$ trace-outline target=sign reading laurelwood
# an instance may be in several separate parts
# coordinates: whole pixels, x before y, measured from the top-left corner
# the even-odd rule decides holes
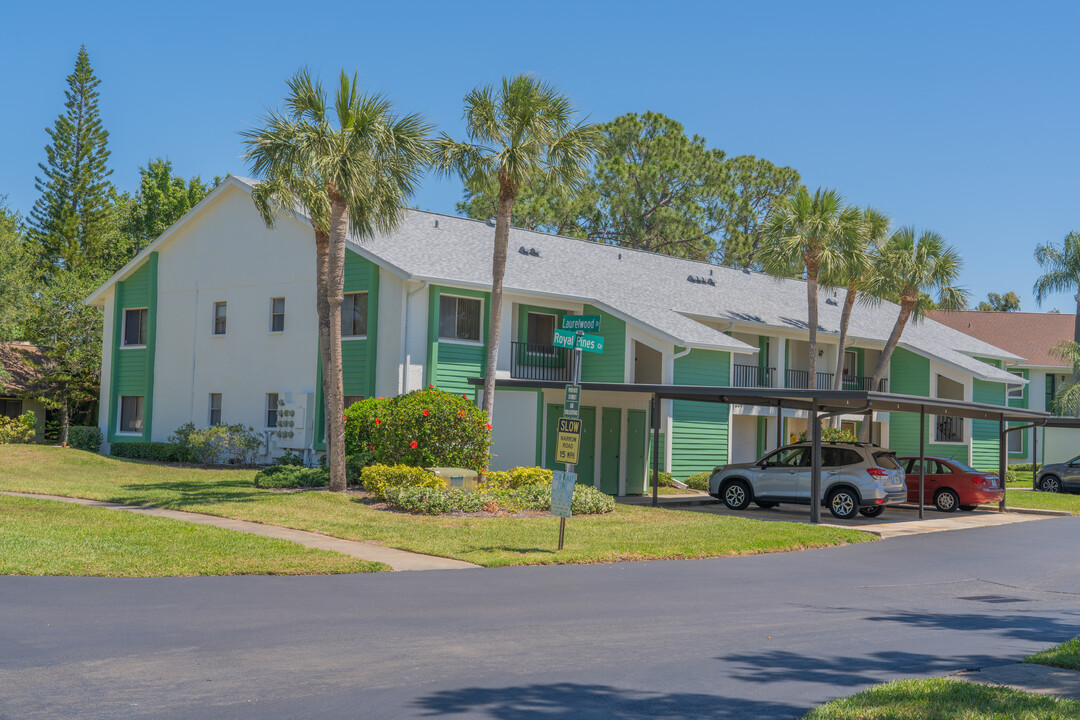
[[[566,315],[563,317],[562,330],[582,331],[597,332],[600,328],[601,317],[598,315]]]
[[[581,419],[563,417],[558,419],[556,463],[576,464],[578,460],[580,441]]]

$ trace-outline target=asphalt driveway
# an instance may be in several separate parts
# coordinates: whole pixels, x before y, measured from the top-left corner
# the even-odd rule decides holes
[[[1053,518],[1035,522],[903,537],[850,547],[729,559],[298,578],[249,577],[176,579],[0,578],[0,718],[495,718],[509,720],[564,718],[796,718],[811,705],[885,680],[1001,664],[1080,633],[1080,566],[1075,559],[1080,536],[1080,518]]]

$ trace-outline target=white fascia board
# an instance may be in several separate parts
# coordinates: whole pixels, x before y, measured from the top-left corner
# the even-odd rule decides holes
[[[970,369],[943,358],[929,351],[901,342],[897,346],[916,354],[939,363],[965,375],[984,381],[1005,384],[1026,384],[1028,380],[1020,377],[1010,375],[1010,379],[1005,379],[989,374],[976,373]],[[992,370],[1006,371],[986,365]],[[976,362],[982,362],[977,360],[972,359]]]

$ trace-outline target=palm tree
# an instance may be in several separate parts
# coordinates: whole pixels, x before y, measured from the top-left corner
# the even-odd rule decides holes
[[[1080,374],[1080,343],[1073,341],[1061,341],[1050,350],[1051,354],[1069,362],[1073,369],[1073,381],[1064,385],[1056,392],[1052,402],[1051,410],[1058,415],[1066,415],[1075,416],[1080,415],[1080,384],[1076,379]]]
[[[1061,247],[1050,244],[1036,246],[1035,258],[1045,273],[1036,280],[1033,288],[1036,304],[1041,305],[1046,296],[1059,292],[1073,292],[1077,305],[1077,312],[1075,321],[1073,343],[1080,343],[1080,233],[1073,231],[1066,235]],[[1073,380],[1074,385],[1080,384],[1080,366],[1074,365]]]
[[[879,251],[874,281],[870,288],[870,293],[879,297],[893,299],[899,303],[898,315],[891,333],[875,367],[870,389],[877,389],[880,385],[891,357],[909,320],[919,321],[928,309],[957,310],[967,307],[969,292],[953,284],[959,276],[962,261],[957,251],[935,232],[927,231],[918,236],[913,227],[902,227],[892,234]],[[869,437],[871,422],[865,421],[862,426],[860,436],[865,442]],[[929,294],[934,292],[938,293],[936,303]]]
[[[495,377],[501,325],[502,288],[505,271],[509,233],[514,203],[521,189],[539,181],[574,189],[583,180],[599,142],[599,134],[594,125],[573,122],[574,110],[569,100],[553,87],[526,74],[504,79],[499,90],[489,86],[474,89],[464,98],[467,141],[456,141],[443,132],[435,142],[433,165],[442,175],[458,174],[469,188],[480,188],[496,182],[499,189],[494,241],[488,341],[482,408],[491,420],[493,415]]]
[[[759,256],[765,270],[775,275],[788,276],[794,273],[805,273],[807,289],[809,345],[808,360],[808,387],[813,390],[817,385],[818,277],[835,277],[850,254],[845,249],[858,242],[861,222],[858,209],[844,204],[843,197],[834,190],[820,188],[812,195],[802,186],[790,196],[779,201],[766,229],[767,242],[762,248]]]
[[[256,175],[265,178],[253,192],[253,199],[267,225],[273,227],[276,212],[292,212],[298,207],[306,213],[314,230],[317,261],[316,289],[324,404],[330,460],[330,491],[342,491],[346,489],[340,308],[343,301],[346,236],[350,233],[361,240],[392,231],[401,218],[406,201],[412,196],[429,160],[431,127],[418,115],[394,115],[390,101],[380,96],[360,93],[355,74],[351,81],[343,71],[332,109],[321,85],[304,69],[288,80],[289,93],[285,101],[285,113],[269,112],[262,128],[243,132],[247,159]]]

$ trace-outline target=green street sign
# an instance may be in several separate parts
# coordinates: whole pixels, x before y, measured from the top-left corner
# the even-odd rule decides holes
[[[604,346],[604,337],[596,335],[584,334],[578,336],[577,347],[583,351],[595,353],[602,353]]]
[[[570,348],[571,349],[575,347],[576,339],[576,333],[571,331],[555,329],[553,344],[556,347]]]
[[[601,318],[599,315],[565,315],[563,318],[562,329],[566,330],[595,332],[599,330]]]
[[[579,385],[567,385],[565,390],[564,409],[563,416],[575,418],[579,417],[580,403],[580,393],[581,389]]]

